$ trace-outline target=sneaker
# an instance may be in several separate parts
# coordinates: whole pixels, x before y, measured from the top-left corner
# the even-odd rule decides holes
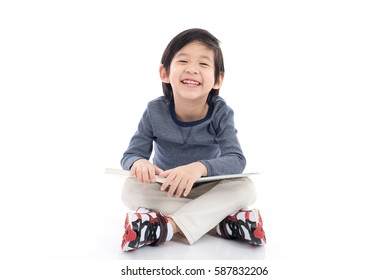
[[[240,210],[229,216],[223,219],[218,225],[216,229],[218,234],[223,237],[229,239],[236,239],[246,241],[251,244],[256,246],[260,245],[264,245],[266,241],[265,233],[262,227],[262,220],[258,209],[254,209],[252,210]]]
[[[121,247],[123,251],[128,251],[137,249],[145,245],[150,245],[154,246],[159,245],[167,241],[171,240],[173,233],[173,229],[166,216],[159,212],[151,210],[144,208],[138,208],[137,212],[131,212],[127,213],[125,221],[125,233],[124,233]]]

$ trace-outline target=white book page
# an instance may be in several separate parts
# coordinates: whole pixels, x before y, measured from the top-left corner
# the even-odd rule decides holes
[[[257,175],[260,173],[255,172],[253,173],[232,174],[226,175],[214,176],[202,177],[196,180],[195,183],[200,183],[212,181],[230,179],[248,177],[253,175]],[[111,174],[119,175],[127,177],[131,177],[133,178],[135,177],[131,175],[130,171],[122,170],[118,169],[106,168],[105,172]],[[156,182],[161,183],[163,183],[166,178],[158,176],[156,176]]]

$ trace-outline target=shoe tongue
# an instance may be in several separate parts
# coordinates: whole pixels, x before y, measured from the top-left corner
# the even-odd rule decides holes
[[[165,216],[163,215],[159,212],[155,212],[158,220],[159,227],[160,233],[158,239],[153,244],[153,245],[159,245],[165,242],[167,238],[167,231],[168,231],[167,227],[167,223],[165,219]]]

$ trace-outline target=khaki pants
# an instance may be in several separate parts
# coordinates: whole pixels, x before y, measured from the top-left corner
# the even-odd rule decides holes
[[[193,244],[205,234],[216,227],[219,222],[232,213],[240,209],[246,208],[255,202],[256,196],[255,188],[251,180],[247,178],[243,178],[210,182],[196,185],[192,189],[190,193],[187,197],[167,197],[167,192],[159,190],[161,185],[157,183],[147,184],[142,184],[133,178],[128,178],[124,184],[122,194],[122,199],[125,205],[130,209],[135,210],[139,207],[143,207],[161,212],[173,220],[181,230],[185,236],[189,244]]]

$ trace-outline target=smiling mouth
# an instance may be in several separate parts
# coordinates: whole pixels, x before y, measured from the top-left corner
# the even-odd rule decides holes
[[[180,82],[187,85],[192,85],[199,86],[201,83],[197,81],[193,80],[192,80],[185,79]]]

